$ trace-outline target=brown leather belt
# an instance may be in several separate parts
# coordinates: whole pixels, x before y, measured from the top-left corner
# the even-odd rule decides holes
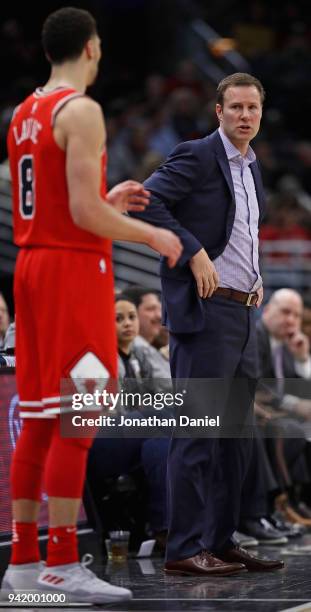
[[[229,288],[218,287],[212,295],[220,295],[224,297],[241,303],[247,306],[251,306],[256,305],[258,298],[257,293],[250,293],[244,292]]]

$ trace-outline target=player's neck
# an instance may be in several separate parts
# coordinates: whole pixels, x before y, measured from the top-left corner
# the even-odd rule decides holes
[[[58,66],[53,66],[50,77],[44,87],[45,90],[50,90],[54,89],[58,87],[66,87],[74,89],[84,94],[87,86],[86,81],[83,71],[80,66],[74,66],[71,64],[70,66],[66,65]]]

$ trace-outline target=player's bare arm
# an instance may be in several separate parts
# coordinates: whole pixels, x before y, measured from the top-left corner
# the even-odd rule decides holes
[[[180,257],[182,250],[182,246],[178,237],[168,230],[157,229],[142,221],[134,220],[122,215],[100,197],[101,171],[101,158],[102,146],[105,139],[105,131],[103,117],[100,105],[85,96],[71,101],[60,112],[56,119],[55,130],[55,138],[57,142],[66,152],[66,168],[70,210],[74,223],[80,227],[99,236],[119,240],[125,240],[145,243],[167,257],[170,266],[174,266]]]

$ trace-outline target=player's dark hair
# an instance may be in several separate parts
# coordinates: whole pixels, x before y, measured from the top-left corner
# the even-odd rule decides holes
[[[43,25],[42,34],[42,42],[45,53],[47,57],[52,64],[60,64],[68,60],[75,60],[80,56],[87,41],[97,34],[97,28],[95,19],[88,11],[72,7],[64,7],[50,14],[47,18]]]
[[[263,86],[259,80],[255,77],[247,73],[235,73],[226,77],[218,84],[217,91],[217,95],[216,99],[217,103],[223,106],[224,98],[224,94],[226,90],[230,87],[235,86],[255,86],[259,93],[260,94],[261,104],[263,104],[265,97],[265,92]]]

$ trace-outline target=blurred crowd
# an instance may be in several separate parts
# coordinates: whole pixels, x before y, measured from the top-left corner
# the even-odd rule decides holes
[[[158,49],[158,66],[149,47],[141,48],[141,77],[138,84],[136,71],[130,64],[131,48],[116,59],[120,76],[113,74],[113,48],[108,49],[112,57],[109,65],[105,68],[105,59],[94,94],[103,106],[106,118],[109,154],[108,177],[109,187],[120,181],[130,178],[144,180],[166,157],[176,144],[184,140],[203,137],[217,128],[215,109],[215,85],[202,70],[191,51],[191,22],[197,18],[203,19],[247,61],[250,71],[262,81],[267,93],[262,130],[254,145],[261,167],[268,196],[268,212],[261,239],[273,240],[281,238],[309,240],[311,236],[311,140],[308,119],[311,85],[309,77],[311,64],[311,32],[307,14],[307,4],[304,0],[270,3],[254,0],[246,5],[236,0],[221,0],[212,6],[202,1],[172,0],[167,16],[170,27],[170,49],[174,50],[170,58],[160,51],[161,41],[152,36],[152,45]],[[0,134],[0,159],[5,160],[5,132],[12,110],[21,99],[45,78],[45,66],[38,39],[30,36],[19,20],[11,18],[2,23],[0,52],[6,85],[0,96],[1,129]],[[206,51],[206,61],[210,59],[226,72],[236,70],[223,62],[221,47],[211,45]],[[147,15],[145,3],[141,0],[135,14]],[[161,37],[161,23],[149,24],[149,34],[154,28]],[[119,3],[119,23],[130,11],[122,13],[125,3]],[[168,44],[168,33],[163,26],[163,44]],[[158,8],[165,12],[166,2],[162,0]],[[150,14],[155,11],[154,2],[150,3]],[[172,15],[179,21],[173,25]],[[118,78],[120,87],[116,89],[115,84]],[[142,39],[146,45],[146,32]],[[136,39],[139,32],[133,31]]]

